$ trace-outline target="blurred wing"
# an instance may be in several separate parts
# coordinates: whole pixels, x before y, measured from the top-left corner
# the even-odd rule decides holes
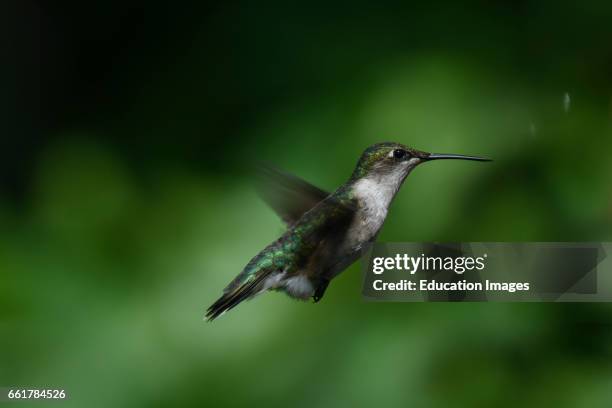
[[[301,218],[304,213],[305,213],[327,197],[329,193],[291,174],[282,171],[268,165],[260,165],[258,170],[259,176],[258,191],[262,198],[281,218],[287,225],[291,225]]]

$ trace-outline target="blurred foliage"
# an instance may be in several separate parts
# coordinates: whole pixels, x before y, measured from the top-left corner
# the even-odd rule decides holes
[[[82,4],[24,1],[4,4],[9,44],[2,75],[5,100],[0,143],[0,386],[57,386],[72,394],[68,407],[228,406],[512,406],[611,406],[612,308],[605,304],[365,304],[360,297],[361,277],[356,264],[332,283],[323,302],[315,305],[292,301],[280,294],[269,294],[243,305],[212,324],[202,322],[203,311],[248,260],[282,231],[282,224],[253,192],[252,162],[269,161],[331,191],[347,179],[360,152],[371,143],[392,139],[428,151],[485,155],[496,159],[492,164],[443,162],[424,165],[412,174],[395,201],[380,239],[384,241],[593,241],[612,239],[612,92],[611,3],[534,1],[464,2],[330,5],[326,2],[257,4],[249,3],[88,2]]]

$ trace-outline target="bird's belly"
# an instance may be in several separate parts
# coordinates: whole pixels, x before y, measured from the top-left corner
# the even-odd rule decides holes
[[[281,290],[292,297],[305,300],[311,297],[314,293],[314,285],[306,274],[299,273],[288,276],[285,270],[273,274],[266,279],[262,288],[258,293],[261,293],[267,290]]]
[[[345,239],[338,252],[338,257],[339,261],[328,269],[328,275],[330,279],[336,276],[358,259],[369,249],[375,240],[386,216],[386,211],[379,214],[369,214],[366,216],[357,216],[355,220],[349,228]]]
[[[369,214],[365,216],[358,216],[349,228],[345,241],[344,246],[345,251],[350,252],[356,251],[362,253],[365,246],[369,246],[373,242],[374,242],[384,222],[386,216],[386,212],[374,215]]]
[[[313,296],[315,290],[314,286],[309,277],[303,274],[298,274],[287,279],[283,281],[283,289],[286,293],[295,298],[306,300]]]
[[[326,276],[328,279],[332,279],[338,275],[342,272],[361,257],[365,251],[369,248],[370,244],[366,243],[359,248],[354,248],[349,252],[344,254],[337,263],[328,269]]]
[[[347,237],[338,254],[338,260],[335,264],[330,266],[327,273],[328,278],[331,279],[338,275],[361,257],[364,253],[368,251],[375,240],[378,232],[371,234],[365,234],[351,237]]]

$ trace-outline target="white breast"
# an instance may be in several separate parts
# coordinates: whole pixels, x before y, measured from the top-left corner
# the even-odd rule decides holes
[[[389,206],[399,186],[394,183],[386,182],[379,179],[369,178],[365,178],[358,181],[354,186],[354,193],[355,197],[359,202],[359,210],[350,230],[349,235],[355,244],[362,244],[373,239],[381,228],[386,218]]]
[[[353,189],[354,196],[359,202],[359,211],[349,234],[354,242],[353,244],[362,244],[374,239],[381,228],[386,218],[389,206],[406,176],[412,167],[409,162],[405,162],[404,167],[393,173],[362,178],[355,183]]]
[[[382,184],[380,180],[365,178],[356,183],[354,187],[354,194],[360,205],[359,218],[360,223],[368,229],[377,231],[382,225],[386,217],[388,211],[388,207],[393,198],[396,191],[390,184]]]

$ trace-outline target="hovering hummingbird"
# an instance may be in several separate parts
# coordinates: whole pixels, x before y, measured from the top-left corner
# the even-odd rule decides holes
[[[407,176],[417,165],[429,161],[443,159],[456,159],[482,161],[490,161],[485,158],[452,154],[435,154],[416,150],[398,143],[386,143],[374,144],[365,150],[358,161],[355,169],[348,181],[330,194],[294,176],[270,169],[266,170],[275,187],[263,193],[264,198],[289,227],[283,235],[260,252],[249,262],[241,273],[225,288],[222,296],[207,309],[206,318],[210,321],[242,302],[268,290],[282,291],[294,298],[306,300],[312,297],[316,303],[321,300],[330,281],[365,253],[375,240],[386,218],[389,206]]]

